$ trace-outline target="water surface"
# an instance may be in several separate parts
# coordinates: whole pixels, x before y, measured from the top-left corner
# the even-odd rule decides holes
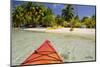
[[[59,33],[52,33],[38,32],[32,31],[34,32],[29,31],[17,30],[12,30],[12,64],[14,65],[18,65],[24,61],[28,56],[30,56],[31,53],[33,53],[33,51],[39,47],[45,40],[50,40],[53,45],[57,51],[62,57],[64,62],[68,62],[83,61],[90,61],[95,60],[95,34],[93,35],[79,34],[75,34]]]

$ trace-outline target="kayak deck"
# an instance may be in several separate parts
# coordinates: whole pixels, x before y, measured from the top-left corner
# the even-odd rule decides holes
[[[58,63],[62,63],[63,62],[61,57],[60,56],[56,51],[52,45],[49,40],[46,40],[43,44],[30,55],[23,63],[20,64],[22,65],[26,65],[39,64],[47,64]]]

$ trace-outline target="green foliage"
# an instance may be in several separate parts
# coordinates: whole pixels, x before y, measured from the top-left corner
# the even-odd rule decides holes
[[[43,18],[43,21],[42,25],[46,27],[53,27],[53,26],[55,22],[55,17],[52,15],[48,15]]]
[[[80,22],[76,22],[75,25],[76,28],[80,28],[82,25],[82,23]]]
[[[39,4],[35,3],[37,4],[31,2],[27,2],[29,3],[22,4],[16,7],[12,14],[13,22],[14,26],[16,27],[20,27],[22,25],[29,24],[33,24],[35,26],[39,25],[44,15],[45,10],[46,12],[46,7],[45,9],[44,5]]]
[[[74,21],[75,25],[74,23],[74,27],[79,28],[83,25],[82,24],[79,19],[79,18],[78,14],[76,17],[75,15]]]
[[[66,5],[64,9],[62,9],[62,15],[57,15],[56,17],[53,13],[52,9],[50,8],[44,7],[46,6],[40,3],[26,2],[28,3],[24,3],[17,6],[12,10],[12,23],[13,27],[19,27],[27,25],[31,25],[33,27],[41,26],[44,27],[50,27],[54,28],[65,27],[76,28],[74,27],[79,28],[83,26],[83,25],[87,27],[88,28],[95,28],[96,22],[96,18],[95,14],[89,18],[90,17],[83,17],[83,18],[81,21],[78,15],[76,17],[74,14],[74,9],[72,5]]]
[[[55,20],[57,22],[55,22],[57,26],[67,27],[67,21],[63,20],[65,19],[63,18],[59,15],[58,14]]]
[[[70,22],[69,21],[74,17],[74,9],[72,5],[66,5],[66,6],[62,11],[62,16],[65,20],[66,21]]]
[[[88,17],[83,17],[83,20],[82,18],[81,22],[85,22]]]
[[[63,27],[67,27],[68,26],[68,22],[66,21],[64,21],[62,25]]]
[[[24,11],[23,13],[24,9],[20,6],[17,6],[15,10],[14,10],[12,14],[12,19],[13,17],[12,21],[16,23],[13,23],[13,26],[19,27],[20,26],[25,23],[23,23],[25,21],[24,15]],[[19,22],[23,22],[21,23]]]
[[[72,28],[76,26],[75,25],[77,21],[75,18],[72,18],[70,22],[71,29]]]
[[[64,24],[64,19],[59,17],[60,18],[56,18],[56,23],[59,27],[59,25],[63,26]]]
[[[44,14],[47,15],[52,15],[53,13],[51,9],[49,8],[47,8]]]
[[[91,18],[87,17],[84,17],[82,20],[83,24],[86,25],[87,28],[94,28],[96,24],[96,23],[94,19],[93,20],[91,16]]]

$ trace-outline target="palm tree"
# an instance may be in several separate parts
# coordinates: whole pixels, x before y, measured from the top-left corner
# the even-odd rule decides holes
[[[13,20],[12,18],[13,24],[15,27],[19,27],[23,24],[25,20],[24,15],[24,10],[22,6],[17,6],[12,13],[12,16]]]
[[[46,9],[42,9],[44,10],[43,14],[45,15],[41,17],[43,18],[41,20],[43,21],[41,23],[44,27],[53,26],[54,20],[55,22],[55,16],[54,18],[53,13],[51,9],[52,8],[44,8]]]
[[[41,5],[37,5],[36,9],[35,18],[34,18],[36,21],[37,25],[40,25],[42,22],[43,18],[45,15],[46,10],[45,6],[40,4]]]
[[[25,7],[26,12],[25,13],[25,17],[27,21],[27,23],[32,25],[35,26],[39,25],[42,19],[42,18],[44,15],[45,8],[44,5],[38,3],[28,2]]]
[[[16,27],[19,27],[24,25],[28,26],[26,25],[31,26],[36,26],[44,24],[45,21],[44,22],[44,18],[46,20],[49,20],[54,21],[55,17],[54,18],[53,13],[51,9],[50,8],[46,8],[43,4],[38,3],[28,2],[29,3],[25,3],[21,4],[15,8],[14,9],[13,13],[12,14],[13,25]],[[50,26],[53,24],[49,23],[51,24],[46,26]]]
[[[65,20],[66,21],[70,22],[71,20],[74,16],[74,9],[72,5],[66,5],[66,6],[62,11],[62,16]]]
[[[78,22],[80,20],[78,15],[76,15],[75,18]]]
[[[66,20],[64,21],[70,22],[70,27],[71,27],[70,31],[74,30],[73,29],[74,17],[74,10],[73,6],[69,4],[70,5],[66,5],[66,6],[62,11],[62,17]]]
[[[82,20],[82,21],[84,24],[84,26],[85,24],[87,28],[94,28],[96,23],[93,16],[91,17],[84,17]]]

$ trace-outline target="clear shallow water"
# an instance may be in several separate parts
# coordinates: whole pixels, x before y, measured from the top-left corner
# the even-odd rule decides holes
[[[80,34],[69,34],[53,33],[37,32],[24,31],[20,30],[13,30],[12,33],[12,65],[18,65],[24,61],[28,56],[30,56],[31,53],[33,53],[33,51],[39,47],[44,41],[48,39],[48,41],[49,39],[57,51],[62,57],[64,61],[64,62],[68,62],[83,61],[90,61],[95,60],[95,34],[93,35],[88,35],[84,34],[86,35]]]

